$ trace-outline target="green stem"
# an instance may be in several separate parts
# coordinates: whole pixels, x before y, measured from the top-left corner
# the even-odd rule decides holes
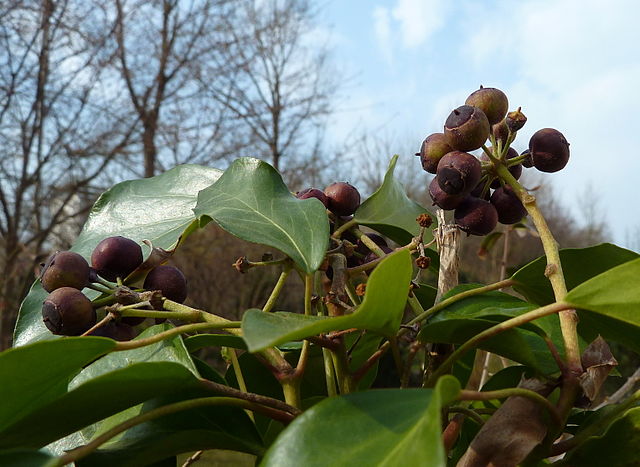
[[[547,409],[555,424],[561,427],[562,423],[561,418],[555,407],[548,399],[534,391],[523,388],[508,388],[494,391],[481,392],[466,390],[461,390],[458,396],[458,400],[473,400],[482,401],[507,398],[516,396],[528,398],[538,403]]]
[[[327,390],[327,393],[329,397],[337,395],[335,380],[335,375],[331,352],[328,348],[322,348],[323,359],[325,374],[325,378]]]
[[[379,257],[384,257],[386,254],[370,237],[357,228],[352,228],[351,230],[362,243],[370,250]]]
[[[232,348],[228,348],[237,382],[239,388],[242,392],[246,393],[248,392],[247,388],[241,368],[237,357],[236,350]],[[251,420],[255,422],[252,412],[246,411]]]
[[[230,322],[223,325],[208,323],[197,323],[180,326],[174,328],[154,335],[150,337],[142,339],[138,339],[129,341],[117,342],[116,343],[112,350],[115,351],[124,351],[147,346],[178,335],[189,332],[195,332],[207,329],[222,329],[239,328],[241,323],[239,322]]]
[[[61,456],[51,465],[62,466],[75,462],[87,456],[97,449],[103,444],[119,434],[135,426],[167,415],[186,410],[210,406],[234,406],[262,413],[274,419],[288,423],[294,418],[289,414],[245,400],[226,397],[207,397],[177,402],[153,409],[149,411],[131,418],[115,426],[94,439],[89,443],[74,449]]]
[[[104,294],[111,294],[113,293],[113,289],[101,286],[102,285],[96,284],[88,284],[86,287],[93,290],[100,292]]]
[[[509,287],[517,282],[510,278],[489,285],[465,291],[450,297],[438,303],[421,313],[406,324],[411,325],[424,321],[432,315],[438,312],[454,303],[466,298],[491,291],[504,288]]]
[[[412,310],[416,316],[421,316],[425,311],[423,308],[421,304],[413,292],[412,290],[408,295],[407,302]]]
[[[336,229],[332,235],[333,238],[340,238],[341,235],[347,230],[357,225],[357,222],[353,219],[350,220],[346,222]]]
[[[401,378],[404,373],[403,365],[399,348],[398,341],[396,336],[392,336],[389,340],[392,353],[399,379]]]
[[[357,294],[353,285],[349,280],[345,280],[345,290],[349,298],[355,307],[361,304],[361,302],[360,298]]]
[[[313,293],[314,285],[314,273],[305,275],[305,285],[304,308],[304,312],[306,316],[311,316],[312,312],[312,305],[311,301]]]
[[[475,411],[466,407],[460,406],[453,406],[446,409],[449,413],[460,413],[467,417],[472,419],[481,426],[485,423],[484,419]]]
[[[286,380],[281,381],[283,391],[285,400],[286,403],[296,408],[301,408],[301,401],[300,388],[301,378],[291,378]]]
[[[356,388],[355,383],[349,370],[348,362],[346,356],[346,351],[343,340],[341,341],[340,346],[337,350],[331,352],[336,376],[340,389],[340,394],[347,394],[353,392]]]
[[[285,284],[286,280],[292,269],[291,265],[285,265],[279,277],[277,282],[274,287],[268,299],[263,308],[263,312],[270,312],[273,308]]]
[[[500,333],[542,317],[564,310],[571,308],[570,304],[563,302],[558,302],[542,307],[541,307],[523,314],[502,322],[487,329],[474,336],[459,347],[435,370],[427,382],[426,387],[433,387],[438,378],[450,370],[454,362],[464,355],[468,351],[474,348],[482,342]]]
[[[193,321],[202,321],[214,324],[225,324],[226,326],[230,323],[235,323],[226,319],[202,310],[195,309],[185,305],[166,299],[163,300],[163,308],[169,311],[180,312],[184,312],[186,316],[191,316]],[[278,349],[274,348],[268,348],[256,354],[266,362],[277,377],[282,377],[290,374],[293,370],[291,366],[286,360]],[[221,326],[221,328],[225,329],[231,334],[238,336],[242,336],[241,329],[234,327],[228,327]],[[167,317],[166,313],[160,317]]]
[[[110,305],[116,302],[116,299],[114,295],[110,295],[105,297],[97,299],[92,301],[92,307],[96,309],[106,305]]]

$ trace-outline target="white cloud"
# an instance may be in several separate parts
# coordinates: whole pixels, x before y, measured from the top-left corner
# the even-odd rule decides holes
[[[393,18],[397,21],[404,46],[410,48],[418,47],[424,44],[432,34],[441,28],[444,23],[446,1],[438,0],[399,0],[392,11]]]
[[[391,64],[393,60],[390,18],[389,9],[382,7],[376,7],[373,11],[374,31],[379,48],[385,60],[389,64]]]

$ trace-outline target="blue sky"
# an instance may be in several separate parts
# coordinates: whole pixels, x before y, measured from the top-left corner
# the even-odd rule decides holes
[[[640,238],[640,209],[636,201],[640,170],[640,49],[640,29],[637,25],[640,3],[634,0],[529,0],[507,1],[437,0],[328,0],[319,19],[331,43],[337,68],[348,80],[329,129],[329,137],[338,141],[355,128],[394,135],[401,158],[410,158],[426,135],[442,130],[443,122],[452,109],[463,104],[466,97],[480,85],[500,88],[508,95],[511,109],[521,106],[529,119],[513,146],[524,150],[532,133],[543,127],[553,127],[563,132],[571,144],[571,158],[567,167],[556,174],[544,174],[544,181],[554,184],[554,191],[579,221],[582,213],[575,206],[590,185],[617,243],[638,247]]]

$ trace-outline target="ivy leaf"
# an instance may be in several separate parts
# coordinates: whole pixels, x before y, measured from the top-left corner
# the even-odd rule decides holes
[[[393,389],[366,391],[326,399],[310,408],[292,422],[279,436],[266,454],[262,464],[266,467],[275,466],[279,467],[300,466],[310,467],[331,465],[336,467],[359,465],[394,466],[416,465],[417,459],[431,466],[446,466],[446,457],[441,437],[441,408],[457,397],[461,387],[453,376],[445,376],[439,380],[434,389]]]
[[[609,269],[639,257],[637,253],[609,243],[604,243],[592,247],[577,249],[564,249],[559,252],[567,287],[569,291],[591,278]],[[550,282],[544,274],[546,266],[546,256],[542,256],[519,269],[512,277],[517,283],[513,287],[516,291],[524,296],[528,301],[541,305],[546,305],[555,302],[555,297]]]
[[[636,351],[640,351],[640,343],[637,336],[640,331],[640,288],[636,286],[640,273],[640,257],[610,269],[579,285],[568,293],[565,300],[575,306],[578,310],[580,319],[579,332],[588,339],[592,339],[600,333],[604,338],[617,341]]]
[[[429,212],[417,203],[409,199],[403,186],[393,175],[399,155],[394,155],[390,162],[382,184],[368,199],[363,202],[354,215],[354,219],[358,224],[368,226],[387,236],[396,242],[403,245],[410,242],[413,236],[418,235],[420,228],[416,221],[418,215]],[[431,229],[426,229],[423,239],[427,244],[432,238]],[[433,217],[435,228],[435,215]]]
[[[306,273],[313,273],[322,262],[329,242],[329,225],[326,210],[320,201],[316,199],[299,200],[294,197],[283,182],[279,173],[267,163],[253,158],[241,158],[233,162],[216,183],[201,192],[198,196],[198,202],[194,211],[198,217],[212,220],[225,230],[244,240],[277,248],[288,256]]]
[[[366,329],[387,336],[393,335],[399,328],[408,294],[412,269],[409,250],[401,250],[387,256],[373,271],[367,284],[364,300],[354,313],[339,317],[309,316],[285,312],[267,313],[257,309],[246,310],[242,322],[243,336],[250,351],[255,352],[276,345],[331,331],[353,328]]]

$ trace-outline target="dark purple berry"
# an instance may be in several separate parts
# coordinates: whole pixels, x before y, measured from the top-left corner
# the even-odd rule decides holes
[[[468,153],[459,151],[454,151],[445,155],[439,162],[436,177],[441,189],[448,194],[468,194],[476,187],[481,177],[481,165],[478,159],[474,156]]]
[[[101,277],[113,282],[119,277],[124,279],[139,266],[143,263],[143,257],[141,247],[137,243],[130,239],[121,236],[107,237],[99,243],[94,250],[91,256],[91,260],[92,266]]]
[[[527,149],[521,153],[521,156],[527,156],[522,160],[522,165],[527,168],[529,168],[533,167],[533,162],[530,151]]]
[[[508,110],[508,99],[504,92],[495,88],[485,88],[480,85],[480,89],[474,92],[466,99],[465,104],[470,106],[474,106],[482,110],[486,116],[490,124],[495,124],[501,121],[505,116]]]
[[[96,324],[96,313],[91,302],[82,292],[75,288],[69,287],[61,287],[50,293],[46,298],[43,304],[42,311],[43,321],[46,326],[52,333],[57,335],[74,336],[82,334]]]
[[[489,202],[479,198],[469,196],[454,210],[454,219],[459,228],[468,234],[481,236],[490,233],[496,227],[498,220],[498,215],[494,206]]]
[[[429,193],[434,205],[439,207],[444,210],[451,210],[456,208],[465,197],[465,194],[452,195],[445,192],[441,189],[436,176],[434,177],[430,183],[429,188]]]
[[[438,164],[441,158],[446,154],[454,150],[446,141],[445,133],[435,133],[430,135],[423,141],[420,152],[416,154],[420,156],[422,166],[425,171],[434,174],[436,173]]]
[[[296,198],[301,199],[315,198],[321,201],[326,208],[328,208],[328,199],[324,192],[318,189],[314,188],[307,188],[307,189],[300,191],[296,193]]]
[[[86,286],[89,280],[90,269],[87,260],[77,253],[69,251],[57,252],[49,258],[41,274],[40,279],[43,287],[48,293],[62,287],[71,287],[80,290]]]
[[[490,199],[491,191],[488,186],[486,188],[487,183],[487,179],[482,179],[478,184],[468,195],[484,199],[488,201]]]
[[[569,159],[569,144],[563,134],[556,129],[548,128],[544,128],[534,133],[529,142],[529,149],[531,153],[534,166],[539,170],[545,172],[555,172],[560,170],[565,167]]]
[[[185,276],[179,269],[172,266],[162,265],[151,270],[144,281],[143,288],[147,290],[160,290],[165,298],[178,303],[183,303],[187,296],[187,284]]]
[[[339,216],[348,216],[354,214],[360,204],[360,195],[357,189],[347,182],[336,182],[325,188],[324,193],[328,197],[329,208],[333,213]]]
[[[511,187],[505,186],[495,190],[491,197],[490,201],[496,209],[498,216],[498,221],[503,224],[514,224],[522,220],[527,215],[527,211]]]
[[[459,151],[471,151],[479,148],[484,144],[488,137],[491,129],[488,119],[482,110],[476,107],[464,105],[452,111],[445,123],[444,132],[448,144],[453,148]]]

